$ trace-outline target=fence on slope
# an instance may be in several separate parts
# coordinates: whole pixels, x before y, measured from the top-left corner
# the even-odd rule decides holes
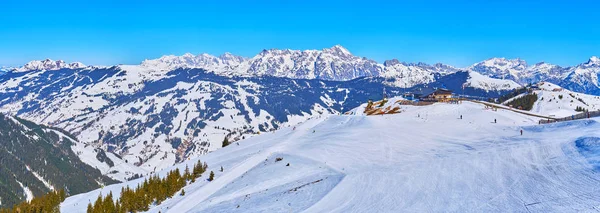
[[[543,124],[559,122],[575,120],[584,119],[589,118],[596,117],[600,116],[600,110],[598,111],[590,111],[584,112],[570,116],[565,117],[561,118],[547,119],[543,119],[539,121],[539,124]]]

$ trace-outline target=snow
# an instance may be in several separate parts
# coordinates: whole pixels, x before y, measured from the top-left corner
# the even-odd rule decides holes
[[[21,182],[17,181],[17,182],[21,187],[23,189],[25,198],[28,202],[32,200],[33,200],[34,196],[32,192],[28,187],[24,186]]]
[[[54,190],[54,187],[40,175],[36,172],[32,170],[31,170],[29,166],[26,166],[26,169],[32,173],[35,177],[43,183],[46,187],[47,188],[51,190]]]
[[[420,107],[403,105],[403,113],[380,116],[344,115],[328,115],[307,121],[294,127],[284,128],[271,133],[265,133],[204,155],[200,159],[209,165],[208,172],[215,171],[215,180],[211,182],[201,179],[185,187],[186,196],[177,195],[157,206],[152,206],[149,212],[230,212],[238,210],[248,212],[438,212],[444,211],[459,212],[469,211],[480,212],[558,212],[591,211],[600,204],[598,200],[600,179],[594,166],[599,153],[592,151],[582,152],[583,147],[595,146],[592,138],[582,143],[575,143],[580,138],[600,137],[598,119],[558,123],[549,125],[537,125],[537,118],[501,109],[495,111],[487,109],[481,104],[464,102],[460,104],[436,104]],[[115,196],[123,185],[135,186],[142,179],[105,187],[89,193],[69,197],[61,206],[62,212],[80,212],[101,193],[106,194],[111,190]],[[194,164],[196,158],[161,171],[158,175],[165,175],[168,170]],[[277,157],[283,158],[280,162],[274,162]],[[524,129],[523,137],[518,133]],[[217,171],[223,166],[224,172]]]
[[[495,90],[511,90],[517,88],[521,87],[520,86],[519,84],[511,80],[497,79],[488,77],[481,74],[477,72],[470,71],[469,74],[469,78],[465,84],[465,85],[486,90],[486,91]]]
[[[600,63],[600,58],[599,58],[596,56],[592,56],[589,60],[589,62],[594,63]]]
[[[71,69],[76,69],[83,68],[87,67],[83,64],[79,62],[75,62],[68,64],[62,60],[54,61],[50,59],[46,59],[41,61],[35,60],[29,62],[23,66],[15,69],[12,71],[17,72],[24,72],[38,70],[57,70],[66,68]]]
[[[533,91],[533,92],[538,95],[538,99],[534,104],[530,112],[540,115],[545,116],[560,118],[569,116],[580,113],[574,110],[578,107],[582,107],[590,111],[595,111],[600,110],[600,97],[570,91],[559,86],[548,82],[542,82],[536,85],[541,89]],[[504,102],[507,103],[514,99],[523,96],[521,95]]]

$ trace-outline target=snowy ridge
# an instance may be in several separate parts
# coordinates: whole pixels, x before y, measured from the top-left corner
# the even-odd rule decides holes
[[[365,77],[383,77],[389,79],[388,85],[404,88],[434,82],[438,77],[461,71],[473,71],[493,79],[511,80],[521,85],[544,81],[551,82],[573,91],[590,94],[600,95],[600,84],[597,77],[600,72],[600,59],[593,55],[587,62],[571,67],[563,67],[543,62],[537,63],[530,66],[523,59],[491,58],[464,68],[457,68],[439,63],[432,65],[421,63],[409,63],[401,62],[396,59],[388,60],[381,64],[365,57],[354,56],[350,51],[340,45],[317,50],[265,49],[253,57],[247,58],[227,53],[217,56],[210,55],[205,53],[196,55],[188,53],[181,56],[166,55],[156,59],[150,59],[142,61],[139,69],[152,70],[157,75],[163,75],[167,72],[179,69],[203,69],[216,74],[229,77],[249,77],[266,76],[283,77],[297,79],[316,79],[342,81]],[[40,70],[78,69],[87,67],[79,62],[68,64],[61,60],[57,61],[47,59],[42,61],[32,61],[18,69],[4,68],[0,69],[0,75],[8,71],[20,72]],[[472,85],[480,85],[483,90],[499,82],[479,82]]]
[[[392,80],[391,85],[404,88],[412,87],[419,84],[430,83],[436,80],[436,74],[447,72],[450,72],[447,70],[452,70],[452,68],[439,69],[423,64],[407,64],[401,63],[397,60],[392,60],[384,62],[385,71],[380,76]]]
[[[70,69],[76,69],[83,68],[87,67],[83,64],[79,62],[67,63],[62,60],[54,61],[50,59],[46,59],[40,61],[36,60],[28,62],[28,63],[21,67],[14,69],[15,72],[23,72],[39,70],[49,70]]]
[[[497,79],[485,76],[477,72],[469,71],[469,78],[464,85],[466,87],[470,86],[471,87],[483,89],[487,91],[498,90],[513,90],[522,86],[511,80]]]
[[[302,79],[346,80],[352,79],[365,76],[376,76],[382,71],[382,67],[374,61],[354,56],[346,49],[339,45],[330,48],[326,48],[322,50],[306,50],[302,51],[289,49],[281,50],[276,49],[264,50],[252,58],[248,59],[228,53],[217,57],[207,54],[194,55],[189,53],[181,56],[164,56],[158,59],[148,60],[143,61],[141,65],[145,67],[168,71],[180,68],[202,68],[218,74],[241,76],[260,76],[264,75]]]
[[[186,54],[179,56],[170,55],[166,56],[162,56],[161,58],[149,60],[144,60],[141,64],[141,66],[158,69],[159,70],[166,70],[168,71],[181,68],[200,68],[219,73],[222,73],[235,70],[243,62],[248,59],[228,53],[222,55],[217,57],[204,53],[205,54],[194,55],[190,53],[186,53]]]
[[[209,165],[208,170],[215,172],[215,181],[200,180],[185,187],[186,196],[177,195],[151,208],[148,212],[222,212],[243,211],[286,212],[375,212],[470,211],[493,212],[503,211],[516,212],[557,212],[592,211],[600,202],[596,199],[600,194],[596,189],[600,179],[595,178],[598,152],[588,152],[586,147],[600,141],[598,120],[585,120],[549,125],[537,125],[537,119],[507,110],[490,110],[479,104],[465,102],[461,104],[436,104],[422,107],[404,106],[404,113],[382,116],[332,115],[310,120],[295,127],[284,128],[271,133],[239,141],[239,145],[232,145],[205,155],[199,159]],[[138,180],[109,186],[87,193],[67,198],[61,205],[62,212],[84,212],[89,201],[95,200],[100,193],[117,195],[124,185],[134,186],[144,180]],[[193,159],[157,173],[164,176],[169,169],[182,168],[197,161]],[[524,136],[518,135],[523,128]],[[218,171],[222,165],[224,172]]]
[[[571,67],[564,67],[542,62],[529,66],[525,61],[518,59],[492,58],[473,65],[466,69],[474,71],[486,76],[499,79],[506,79],[513,80],[522,85],[544,81],[553,83],[576,92],[596,95],[600,95],[600,85],[598,79],[598,74],[600,74],[600,62],[597,56],[592,56],[587,62]]]

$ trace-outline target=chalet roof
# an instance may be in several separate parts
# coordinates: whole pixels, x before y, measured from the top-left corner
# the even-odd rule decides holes
[[[424,94],[423,98],[424,97],[432,95],[451,95],[452,93],[452,91],[447,89],[439,88],[438,89],[427,92],[429,93],[424,93]]]
[[[437,90],[432,93],[436,94],[440,94],[444,95],[448,94],[452,94],[452,91],[447,89],[438,88]]]

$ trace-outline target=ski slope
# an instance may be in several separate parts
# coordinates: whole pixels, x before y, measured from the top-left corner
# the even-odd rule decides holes
[[[477,103],[464,102],[460,104],[435,104],[428,106],[402,106],[402,112],[397,114],[372,116],[354,115],[331,115],[309,120],[294,127],[286,128],[247,139],[210,153],[200,158],[215,174],[215,180],[208,182],[205,178],[185,187],[186,196],[176,195],[157,206],[152,206],[149,212],[438,212],[565,212],[598,211],[600,191],[600,147],[600,125],[596,119],[557,123],[548,125],[537,125],[537,118],[505,110],[492,111]],[[121,187],[125,185],[135,186],[143,179],[108,186],[88,193],[67,198],[61,205],[61,212],[84,212],[88,203],[94,201],[100,193],[118,195]],[[191,166],[196,159],[175,166],[183,170],[186,163]],[[165,175],[166,169],[158,174]]]

